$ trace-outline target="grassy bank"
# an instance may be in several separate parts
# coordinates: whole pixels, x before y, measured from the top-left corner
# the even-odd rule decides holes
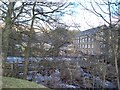
[[[25,80],[15,78],[7,77],[3,77],[2,79],[3,83],[2,87],[5,88],[47,88],[45,86],[38,84],[34,82],[32,82]]]

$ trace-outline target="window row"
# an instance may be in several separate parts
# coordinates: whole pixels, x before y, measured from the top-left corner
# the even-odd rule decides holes
[[[79,47],[82,48],[94,48],[94,45],[92,44],[80,44]]]
[[[89,42],[94,41],[94,39],[89,37],[90,38],[85,37],[87,38],[81,38],[79,37],[75,40],[77,40],[77,43],[84,42]]]
[[[90,50],[86,50],[82,52],[86,54],[92,54],[90,55],[94,54],[94,51]]]
[[[80,39],[80,42],[87,42],[94,41],[94,39],[89,37],[88,39],[87,37],[85,38]]]
[[[83,50],[85,51],[81,51],[86,54],[92,55],[96,54],[96,52],[92,50]],[[102,50],[99,54],[103,54]]]

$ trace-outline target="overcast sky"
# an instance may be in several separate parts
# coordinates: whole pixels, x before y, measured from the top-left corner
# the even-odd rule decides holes
[[[68,15],[66,14],[63,16],[61,21],[65,23],[70,26],[76,26],[80,28],[78,29],[82,31],[84,30],[95,27],[106,24],[102,18],[95,15],[96,14],[91,13],[83,8],[80,4],[81,3],[87,8],[91,9],[92,10],[90,2],[94,2],[93,3],[92,3],[94,6],[97,12],[101,13],[107,21],[108,19],[109,21],[109,15],[107,14],[104,14],[96,4],[94,3],[95,2],[100,3],[102,8],[102,10],[103,10],[107,13],[108,13],[108,6],[104,5],[102,5],[103,2],[101,1],[107,1],[109,0],[48,0],[48,1],[57,2],[55,1],[59,2],[63,2],[68,1],[66,2],[71,2],[71,5],[72,3],[74,7],[71,8],[71,7],[67,9],[74,12],[73,13],[72,15]],[[110,0],[109,1],[113,2],[120,1],[118,0]],[[70,29],[74,29],[76,28],[71,27]],[[18,2],[17,6],[19,4]]]
[[[70,9],[74,12],[73,13],[72,15],[64,15],[64,17],[62,17],[62,21],[70,26],[75,26],[79,27],[79,30],[83,31],[84,30],[95,27],[105,24],[105,23],[101,18],[96,16],[95,14],[91,13],[83,8],[79,3],[81,3],[86,7],[90,9],[91,8],[90,3],[90,1],[93,1],[91,0],[67,0],[68,2],[72,2],[74,6],[74,8],[72,7],[73,8],[68,8]],[[58,0],[57,1],[60,2],[61,1],[62,2],[66,0]],[[56,0],[47,0],[50,1],[54,1],[52,2],[56,1]],[[98,2],[100,2],[100,0],[95,0]],[[76,29],[72,27],[71,27],[70,29]]]
[[[82,3],[85,7],[91,9],[92,11],[92,8],[90,2],[93,2],[94,7],[95,7],[96,11],[100,13],[104,16],[105,19],[109,21],[109,15],[107,14],[104,14],[96,4],[97,3],[94,3],[95,2],[100,3],[102,8],[102,10],[103,10],[107,13],[108,13],[108,6],[103,4],[102,0],[68,0],[68,2],[72,2],[75,6],[74,8],[70,8],[74,11],[73,14],[74,15],[65,15],[62,20],[69,25],[73,26],[75,25],[80,26],[79,30],[83,31],[84,30],[95,27],[106,24],[102,18],[95,15],[96,14],[91,13],[83,8],[79,3]],[[111,0],[111,2],[115,2],[115,0]],[[60,1],[62,0],[57,0]],[[103,0],[106,1],[108,0]],[[70,28],[73,29],[75,28]]]

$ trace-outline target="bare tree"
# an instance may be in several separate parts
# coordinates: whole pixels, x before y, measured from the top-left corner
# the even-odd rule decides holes
[[[9,44],[9,38],[14,26],[14,24],[16,20],[22,12],[24,5],[24,3],[19,7],[14,6],[17,4],[14,2],[6,2],[0,1],[1,3],[0,9],[1,13],[0,15],[0,19],[5,25],[3,30],[2,31],[2,52],[3,56],[2,54],[4,60],[3,61],[3,66],[4,64],[6,61],[5,61],[8,55],[6,54],[8,54]],[[20,10],[20,12],[16,13],[17,10]]]
[[[25,37],[24,39],[29,39],[24,43],[28,44],[25,46],[23,45],[25,49],[24,52],[25,60],[24,75],[25,77],[23,78],[26,78],[28,70],[29,59],[31,50],[32,39],[35,32],[34,30],[35,26],[40,25],[40,28],[47,25],[48,27],[52,27],[55,21],[56,23],[60,20],[58,19],[56,19],[56,15],[63,15],[65,12],[65,10],[69,5],[70,4],[65,1],[66,2],[34,2],[36,1],[29,2],[25,2],[19,3],[21,4],[17,6],[16,3],[18,2],[5,2],[1,1],[1,7],[0,9],[2,13],[1,14],[1,18],[0,18],[5,24],[5,28],[4,28],[2,37],[3,43],[2,42],[3,51],[4,61],[3,59],[4,63],[8,55],[9,44],[9,40],[11,32],[16,25],[16,28],[20,29],[20,30],[19,30],[21,34],[26,34],[27,36],[27,38]],[[29,26],[26,28],[30,29],[27,31],[23,30],[22,31],[20,27],[22,26],[24,27]],[[28,33],[25,33],[26,32]],[[39,44],[39,41],[38,42]]]
[[[108,56],[109,55],[109,56],[112,55],[115,64],[117,76],[118,89],[120,89],[120,84],[119,77],[118,68],[119,70],[118,65],[119,60],[117,59],[118,57],[118,50],[117,52],[118,48],[118,35],[116,35],[116,27],[115,27],[118,23],[119,21],[118,14],[119,16],[118,9],[114,9],[116,8],[114,7],[119,5],[119,2],[115,1],[117,2],[113,2],[109,0],[105,1],[103,0],[99,2],[101,3],[98,3],[98,2],[94,0],[93,2],[88,2],[91,4],[89,4],[91,7],[91,9],[90,9],[86,7],[81,3],[79,3],[84,9],[92,13],[101,18],[109,25],[108,31],[107,35],[108,33],[107,41],[108,39],[108,42],[106,46],[106,48],[109,48],[109,53],[108,55],[105,56],[106,58],[104,59],[108,59]],[[110,51],[112,52],[111,54]],[[105,9],[106,7],[106,11]],[[106,14],[106,18],[105,16]]]
[[[54,2],[56,3],[48,2],[33,2],[31,3],[26,3],[28,7],[29,5],[30,7],[33,6],[32,9],[32,11],[30,12],[31,11],[27,11],[27,14],[30,16],[32,16],[31,20],[30,31],[28,37],[29,35],[28,43],[27,41],[27,46],[25,50],[25,73],[24,71],[25,76],[24,74],[25,78],[28,70],[27,67],[28,69],[28,61],[30,54],[31,44],[31,40],[33,36],[34,32],[35,33],[34,29],[34,25],[38,23],[35,23],[36,21],[40,23],[42,23],[42,22],[47,24],[49,27],[53,22],[57,22],[56,18],[54,18],[54,14],[58,12],[58,13],[62,13],[62,9],[63,10],[69,6],[69,3],[67,6],[66,3],[60,3]],[[47,10],[48,8],[48,12]],[[45,8],[47,9],[44,9]],[[32,12],[32,15],[31,13]]]

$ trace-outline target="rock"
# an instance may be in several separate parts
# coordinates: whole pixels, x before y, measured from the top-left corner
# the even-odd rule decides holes
[[[112,83],[109,81],[105,81],[105,84],[102,86],[105,88],[116,88],[116,86]]]
[[[83,88],[92,88],[92,83],[90,79],[88,79],[90,78],[86,76],[85,75],[84,79],[83,83],[84,82],[83,86],[85,87]]]
[[[74,81],[72,80],[78,79],[79,80],[81,75],[80,71],[76,69],[66,68],[62,69],[60,72],[62,73],[60,75],[61,79],[69,80]]]
[[[77,66],[75,62],[71,62],[68,61],[64,62],[63,62],[62,66],[64,66],[60,68],[60,78],[61,78],[63,82],[70,83],[74,83],[77,79],[78,81],[81,80],[81,74],[80,67]]]
[[[59,87],[62,88],[75,88],[77,87],[73,85],[63,84],[59,84]]]

